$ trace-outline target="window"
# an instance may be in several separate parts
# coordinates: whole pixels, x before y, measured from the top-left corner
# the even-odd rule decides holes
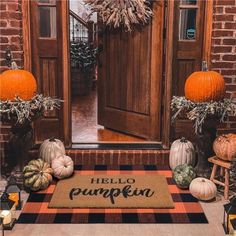
[[[198,8],[197,1],[195,0],[182,0],[180,1],[179,12],[179,40],[196,40],[197,34],[197,23],[196,25],[197,20]]]
[[[39,27],[39,36],[43,38],[56,38],[57,31],[56,33],[57,26],[56,21],[57,20],[56,13],[56,0],[40,0],[38,1]]]
[[[179,30],[179,39],[182,40],[192,40],[196,39],[196,21],[197,9],[180,9],[180,13]]]

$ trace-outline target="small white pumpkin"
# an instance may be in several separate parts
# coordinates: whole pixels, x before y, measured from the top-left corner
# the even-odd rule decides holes
[[[215,198],[215,197],[217,193],[217,188],[215,184],[211,181],[205,178],[202,178],[201,177],[194,179],[191,183],[189,189],[191,194],[196,198],[200,200],[206,201]]]
[[[65,153],[65,149],[64,145],[60,140],[56,139],[46,139],[41,145],[39,151],[39,157],[45,161],[46,162],[50,164],[51,164],[52,160],[58,156],[60,155],[64,155]]]
[[[169,158],[169,163],[170,167],[172,170],[176,168],[177,166],[185,164],[194,166],[195,162],[195,152],[193,144],[185,138],[183,136],[181,139],[175,140],[171,146]]]
[[[74,168],[74,164],[72,159],[68,156],[64,155],[61,155],[56,158],[52,160],[51,168],[52,168],[54,172],[53,172],[55,177],[59,179],[63,179],[69,177],[73,174]]]

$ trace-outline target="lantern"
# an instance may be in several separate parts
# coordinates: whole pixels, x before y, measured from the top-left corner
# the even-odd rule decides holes
[[[230,235],[231,231],[234,236],[236,232],[236,217],[235,219],[231,219],[229,225],[229,235]]]
[[[224,205],[224,209],[223,226],[226,234],[228,234],[230,230],[230,225],[232,228],[233,224],[232,226],[233,221],[232,220],[236,219],[236,196],[232,197],[229,203]]]
[[[12,230],[13,226],[14,227],[16,220],[16,219],[12,217],[13,209],[12,209],[15,203],[13,200],[9,199],[9,194],[5,192],[4,191],[0,199],[0,221],[2,225],[2,235],[4,235],[4,230]]]
[[[5,189],[5,192],[9,194],[9,199],[15,202],[13,208],[14,206],[15,210],[21,210],[22,205],[21,202],[21,191],[19,187],[16,183],[17,182],[16,178],[12,177],[11,176],[8,182],[8,184]]]

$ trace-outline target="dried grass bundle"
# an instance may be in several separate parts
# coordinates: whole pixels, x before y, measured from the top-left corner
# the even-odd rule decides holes
[[[59,109],[61,104],[62,100],[57,99],[49,97],[46,97],[41,94],[36,94],[31,100],[25,101],[18,97],[16,97],[14,101],[1,101],[0,99],[0,120],[8,122],[9,121],[13,121],[17,123],[18,124],[23,124],[28,121],[32,121],[35,117],[38,117],[47,111],[51,111],[55,109]]]
[[[220,122],[225,122],[226,120],[229,116],[236,116],[236,101],[233,100],[233,98],[229,99],[226,98],[220,101],[205,102],[197,103],[191,102],[193,101],[188,100],[184,97],[173,96],[171,103],[171,110],[172,110],[174,114],[172,116],[172,123],[176,120],[179,115],[184,113],[186,114],[188,119],[194,121],[195,133],[200,133],[202,132],[202,128],[205,121],[208,117],[218,117]]]
[[[84,0],[85,4],[90,5],[92,13],[97,12],[105,24],[113,26],[115,28],[119,27],[123,25],[126,31],[132,31],[132,25],[137,24],[146,24],[149,20],[152,17],[153,13],[150,7],[150,2],[146,0]]]

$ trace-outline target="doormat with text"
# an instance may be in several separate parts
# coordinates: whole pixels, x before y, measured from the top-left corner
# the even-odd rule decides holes
[[[168,166],[146,165],[75,165],[75,175],[112,175],[116,174],[133,175],[139,175],[143,176],[148,175],[165,175],[168,184],[168,188],[174,203],[174,208],[122,208],[49,208],[49,204],[52,198],[57,182],[55,181],[45,190],[37,192],[31,192],[17,221],[18,224],[91,224],[99,223],[114,224],[130,224],[134,223],[145,224],[161,224],[165,223],[184,224],[204,224],[208,223],[207,219],[199,201],[190,194],[189,190],[184,190],[180,189],[176,186],[172,177],[172,172]]]
[[[168,189],[168,185],[164,175],[137,175],[133,174],[127,175],[122,174],[106,175],[83,175],[75,174],[74,176],[68,179],[61,180],[58,182],[52,197],[49,207],[56,208],[174,208],[174,205]]]

